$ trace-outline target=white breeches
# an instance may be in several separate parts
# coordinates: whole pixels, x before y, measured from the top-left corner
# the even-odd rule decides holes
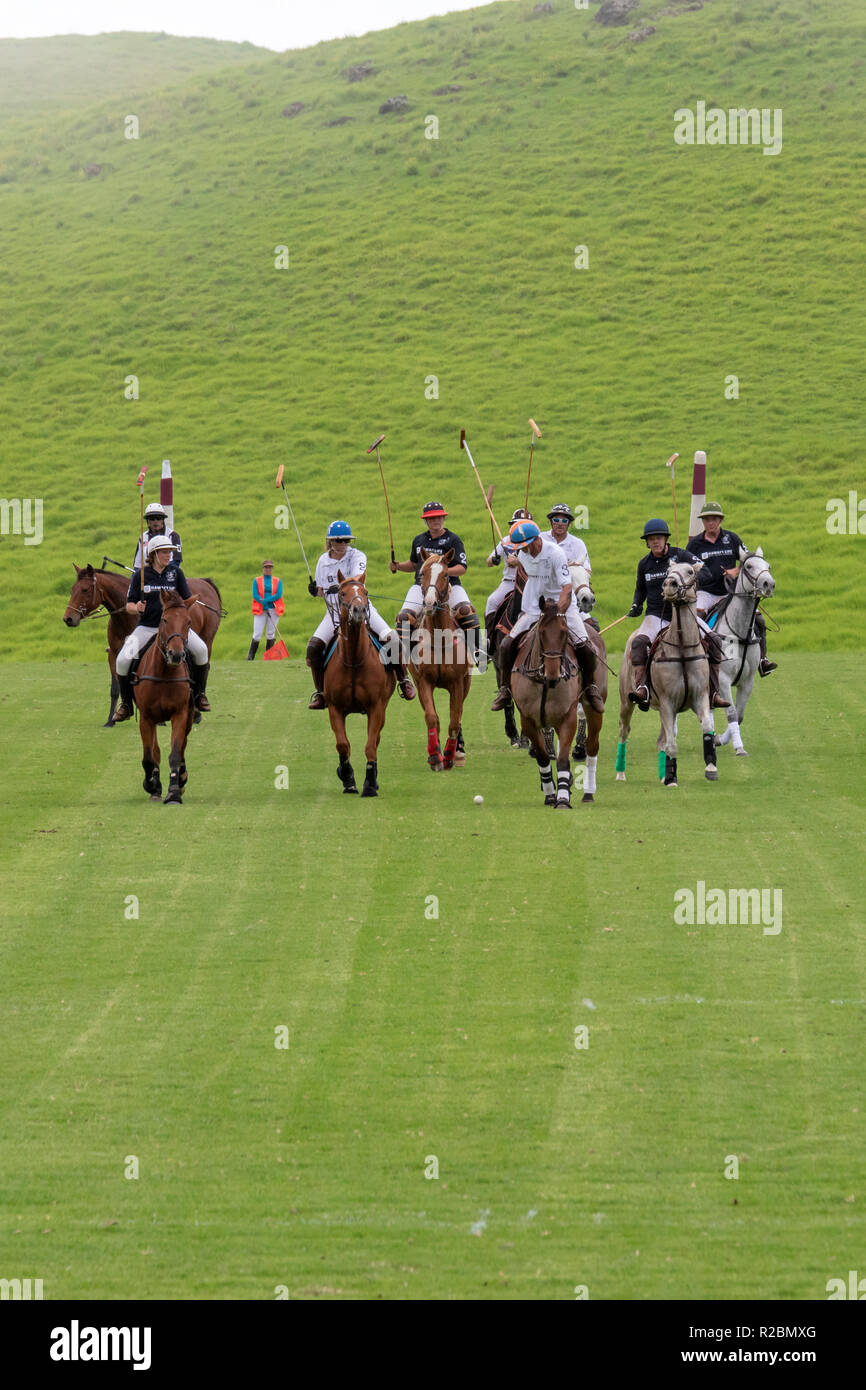
[[[504,579],[495,590],[491,593],[486,602],[485,609],[485,617],[493,613],[506,598],[513,592],[515,582],[513,578],[511,579]]]
[[[370,604],[368,624],[371,631],[383,642],[388,640],[393,631],[389,626],[386,620],[379,614],[374,605]],[[329,609],[313,635],[314,639],[328,643],[334,635],[339,624]]]
[[[253,640],[259,642],[267,626],[267,640],[273,640],[277,634],[277,627],[279,616],[274,609],[266,609],[262,613],[254,615],[253,630]]]
[[[139,624],[127,638],[117,657],[115,670],[122,675],[128,675],[134,658],[138,657],[149,638],[157,632],[157,628]],[[187,647],[196,665],[206,665],[209,659],[206,643],[191,627],[187,636]]]
[[[414,583],[410,588],[402,605],[403,609],[412,613],[421,613],[424,603],[424,595],[421,586]],[[460,584],[452,583],[450,588],[449,607],[453,610],[461,604],[465,603],[471,606],[471,602],[464,588]]]
[[[568,631],[578,645],[587,641],[587,632],[583,619],[573,600],[565,614]],[[516,638],[526,631],[540,616],[539,611],[533,612],[523,611],[511,631],[511,637]]]
[[[706,612],[713,606],[720,601],[722,596],[699,590],[697,594],[697,608]]]
[[[669,625],[669,621],[656,616],[647,614],[634,635],[641,634],[648,636],[652,642],[658,634]],[[711,630],[702,618],[697,617],[698,626],[704,632],[708,634]]]

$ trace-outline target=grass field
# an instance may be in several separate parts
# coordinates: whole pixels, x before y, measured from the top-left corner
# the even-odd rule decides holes
[[[162,40],[124,35],[90,106],[80,102],[88,48],[69,50],[68,109],[39,82],[0,130],[0,222],[5,331],[0,342],[3,496],[45,499],[43,546],[2,537],[10,559],[0,591],[0,658],[68,655],[66,636],[28,597],[46,588],[58,600],[76,563],[134,553],[139,468],[149,466],[149,500],[162,457],[173,459],[177,517],[192,574],[215,574],[230,614],[225,631],[239,657],[248,645],[249,581],[273,550],[291,597],[284,628],[296,647],[309,630],[303,571],[291,533],[274,530],[275,473],[282,462],[310,552],[333,517],[347,515],[381,578],[389,547],[378,471],[362,451],[381,429],[398,546],[406,555],[424,500],[442,495],[475,566],[489,548],[490,528],[457,434],[463,425],[502,522],[523,498],[530,414],[543,426],[531,499],[544,509],[560,498],[589,507],[588,541],[601,593],[615,617],[630,601],[643,521],[671,509],[665,458],[678,449],[684,488],[693,450],[708,449],[710,483],[738,532],[770,555],[785,604],[784,650],[857,650],[860,587],[854,562],[858,539],[826,534],[826,502],[860,486],[863,336],[862,59],[866,12],[860,0],[715,0],[700,10],[655,15],[656,34],[639,44],[566,4],[539,18],[520,0],[243,63],[211,70],[212,54],[174,40],[164,74],[140,94]],[[758,147],[677,147],[672,113],[699,101],[784,110],[783,152],[768,159]],[[411,108],[402,115],[379,115],[385,99],[405,92]],[[375,75],[349,83],[348,66],[367,61]],[[124,139],[126,115],[138,116],[140,139]],[[589,269],[575,270],[575,246],[589,247]],[[483,597],[483,579],[470,569],[469,595]],[[289,267],[275,269],[275,247],[288,247]],[[739,399],[725,399],[728,376],[739,377]],[[429,114],[438,118],[438,140],[424,138]],[[139,399],[126,399],[127,377],[137,377]]]
[[[864,1112],[861,1048],[866,992],[861,896],[862,779],[852,754],[864,716],[862,660],[839,654],[828,694],[825,656],[793,655],[758,691],[744,728],[750,760],[721,751],[719,783],[703,781],[696,720],[683,724],[679,789],[665,792],[655,778],[656,715],[635,719],[627,784],[613,781],[614,716],[603,733],[598,803],[566,813],[544,810],[530,760],[507,745],[488,706],[493,677],[477,677],[466,716],[466,769],[431,777],[420,710],[393,700],[383,740],[378,803],[342,796],[327,717],[306,712],[308,677],[300,663],[218,663],[212,682],[213,712],[191,736],[189,789],[182,809],[152,805],[141,790],[137,728],[103,729],[106,674],[91,662],[7,666],[0,709],[5,762],[3,971],[3,1269],[45,1279],[45,1298],[273,1298],[279,1285],[293,1298],[569,1298],[584,1284],[591,1299],[825,1298],[825,1281],[863,1263]],[[781,888],[783,927],[675,925],[673,893],[702,879],[710,886]],[[285,764],[290,788],[275,790],[275,769]],[[739,1157],[739,1179],[724,1179],[730,1154]],[[274,1047],[277,1027],[289,1028],[288,1050]],[[138,1180],[123,1177],[131,1155],[140,1162]],[[575,1049],[575,1029],[586,1025],[588,1046]]]

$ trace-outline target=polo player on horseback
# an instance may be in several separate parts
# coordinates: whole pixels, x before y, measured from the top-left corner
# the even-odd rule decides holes
[[[306,662],[313,674],[315,689],[307,708],[319,711],[327,707],[323,691],[326,649],[339,628],[340,615],[338,570],[343,580],[357,578],[367,574],[367,556],[353,545],[352,529],[345,520],[334,520],[326,531],[326,549],[316,563],[315,579],[310,582],[310,592],[325,599],[326,613],[307,645]],[[367,622],[371,632],[392,650],[397,650],[397,636],[371,602]],[[401,696],[408,701],[415,699],[415,690],[404,665],[392,662]]]
[[[568,504],[555,504],[547,514],[550,527],[548,531],[542,533],[543,538],[551,540],[562,549],[568,562],[579,564],[591,575],[591,566],[586,545],[580,538],[569,532],[568,528],[574,520],[574,514]]]
[[[501,685],[491,707],[494,711],[502,709],[511,697],[510,680],[520,638],[540,616],[543,604],[548,600],[554,600],[561,615],[565,617],[568,630],[573,642],[583,685],[583,694],[594,710],[604,714],[604,703],[595,681],[596,653],[591,643],[574,595],[566,556],[556,543],[543,537],[534,521],[518,521],[509,531],[509,542],[517,552],[520,565],[528,576],[523,595],[522,612],[510,634],[504,638],[499,651]]]
[[[407,593],[403,606],[396,619],[402,651],[408,652],[411,630],[424,607],[424,596],[420,583],[420,577],[423,561],[422,551],[444,555],[451,551],[452,556],[447,569],[449,581],[448,604],[458,624],[465,634],[467,650],[474,661],[477,657],[477,644],[480,625],[478,615],[465,590],[459,581],[466,572],[468,562],[462,540],[443,523],[448,514],[440,501],[430,501],[422,508],[422,517],[427,523],[427,529],[413,538],[409,561],[390,561],[390,572],[414,572],[414,581]]]
[[[489,568],[504,562],[505,568],[502,579],[489,596],[485,605],[485,619],[488,653],[492,651],[494,646],[492,626],[500,607],[514,590],[519,562],[517,553],[507,536],[496,543],[486,562]],[[512,514],[510,526],[521,520],[532,520],[532,513],[518,507]]]
[[[705,523],[703,532],[688,540],[688,549],[703,561],[697,604],[699,616],[705,616],[728,592],[725,580],[735,580],[739,572],[739,557],[741,552],[750,550],[737,534],[720,526],[725,514],[718,504],[708,503],[699,514],[699,519]],[[760,676],[765,677],[777,668],[777,663],[767,660],[766,621],[759,608],[754,617],[754,629],[760,645],[760,661],[757,668]]]
[[[647,667],[652,643],[661,631],[669,625],[672,615],[671,603],[663,600],[662,587],[671,561],[698,564],[698,557],[689,551],[669,544],[670,532],[664,519],[655,518],[646,522],[642,534],[649,552],[638,564],[634,598],[627,616],[638,617],[646,603],[646,616],[632,639],[631,652],[635,686],[627,698],[645,712],[650,706],[650,694],[647,682]],[[721,646],[703,619],[697,618],[704,639],[709,663],[711,686],[711,707],[726,707],[727,702],[718,695],[718,666],[723,657]]]
[[[140,621],[127,638],[116,659],[116,671],[122,700],[115,713],[115,723],[124,721],[132,717],[134,701],[130,676],[132,661],[141,654],[150,639],[156,636],[162,617],[161,590],[175,590],[183,600],[193,597],[184,573],[174,559],[174,544],[170,536],[156,535],[149,540],[143,573],[138,568],[134,571],[127,595],[126,610],[132,615],[140,615]],[[209,669],[208,647],[191,626],[186,640],[191,659],[187,662],[196,709],[207,713],[211,708],[205,693]]]
[[[168,515],[161,503],[152,502],[144,509],[144,517],[147,524],[147,529],[139,540],[133,562],[133,569],[139,569],[141,565],[142,548],[145,552],[145,559],[147,559],[147,548],[151,539],[166,534],[165,528]],[[179,567],[182,562],[182,543],[179,534],[175,531],[171,531],[168,536],[172,544],[172,558]]]

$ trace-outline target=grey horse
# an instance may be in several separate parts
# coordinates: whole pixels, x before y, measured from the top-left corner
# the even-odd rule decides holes
[[[660,633],[651,664],[651,705],[659,710],[662,725],[656,747],[665,754],[665,786],[677,786],[677,714],[690,707],[701,722],[706,779],[713,781],[718,777],[710,696],[709,663],[702,644],[696,611],[697,576],[703,562],[692,564],[671,559],[663,582],[662,595],[672,606],[672,620]],[[619,675],[620,706],[619,743],[617,754],[617,780],[625,780],[626,747],[634,705],[627,699],[633,684],[630,637],[627,644]]]
[[[742,740],[740,727],[754,683],[759,657],[759,643],[754,631],[754,621],[760,600],[773,594],[776,584],[760,546],[755,552],[739,551],[740,568],[732,597],[714,629],[724,648],[724,659],[719,668],[719,692],[728,704],[726,711],[727,729],[715,739],[717,747],[732,742],[736,756],[748,756]],[[736,703],[733,697],[734,686],[737,690]]]

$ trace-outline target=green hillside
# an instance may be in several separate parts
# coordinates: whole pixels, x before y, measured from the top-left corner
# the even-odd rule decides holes
[[[0,38],[0,116],[7,118],[49,109],[91,106],[99,98],[136,97],[169,83],[181,83],[196,75],[238,63],[247,64],[260,55],[271,56],[270,51],[248,43],[234,43],[204,38],[183,38],[161,33],[120,32],[93,36],[70,34],[52,37],[20,39]]]
[[[862,480],[864,233],[862,110],[866,13],[860,0],[713,0],[698,11],[642,4],[627,27],[607,28],[563,0],[546,16],[519,0],[185,77],[175,71],[136,102],[140,139],[123,138],[128,102],[116,92],[73,111],[5,120],[0,137],[2,496],[44,498],[44,543],[26,548],[20,535],[0,538],[0,657],[102,657],[102,633],[68,634],[58,622],[75,562],[133,553],[139,468],[170,456],[189,573],[215,575],[230,613],[216,652],[241,654],[249,638],[248,588],[265,552],[274,552],[290,598],[284,626],[294,653],[318,619],[292,535],[274,530],[275,472],[282,462],[310,553],[333,516],[348,517],[370,558],[371,584],[387,617],[396,613],[407,576],[388,576],[385,513],[377,472],[363,449],[382,428],[398,548],[405,554],[425,499],[441,495],[471,552],[467,588],[480,608],[495,579],[482,565],[491,531],[457,433],[464,426],[502,524],[523,498],[530,414],[545,430],[532,477],[536,507],[564,499],[589,507],[588,541],[603,621],[626,611],[645,518],[671,512],[667,455],[680,451],[680,522],[685,527],[692,451],[708,449],[711,493],[725,504],[728,523],[769,555],[777,578],[775,650],[854,648],[858,538],[826,533],[826,503]],[[777,158],[754,148],[675,145],[673,112],[698,103],[783,109],[785,139]],[[406,94],[407,112],[378,114],[387,98]],[[121,36],[129,52],[154,48],[153,37]],[[348,68],[370,62],[374,75],[349,82]],[[575,270],[575,246],[589,247],[589,269]],[[289,268],[274,269],[275,247],[289,247]],[[135,374],[141,398],[124,399],[124,382]],[[739,400],[724,398],[728,376],[739,377]],[[426,117],[438,117],[438,140],[424,138]],[[639,42],[628,34],[651,24],[656,32]],[[88,40],[69,59],[83,64]]]

